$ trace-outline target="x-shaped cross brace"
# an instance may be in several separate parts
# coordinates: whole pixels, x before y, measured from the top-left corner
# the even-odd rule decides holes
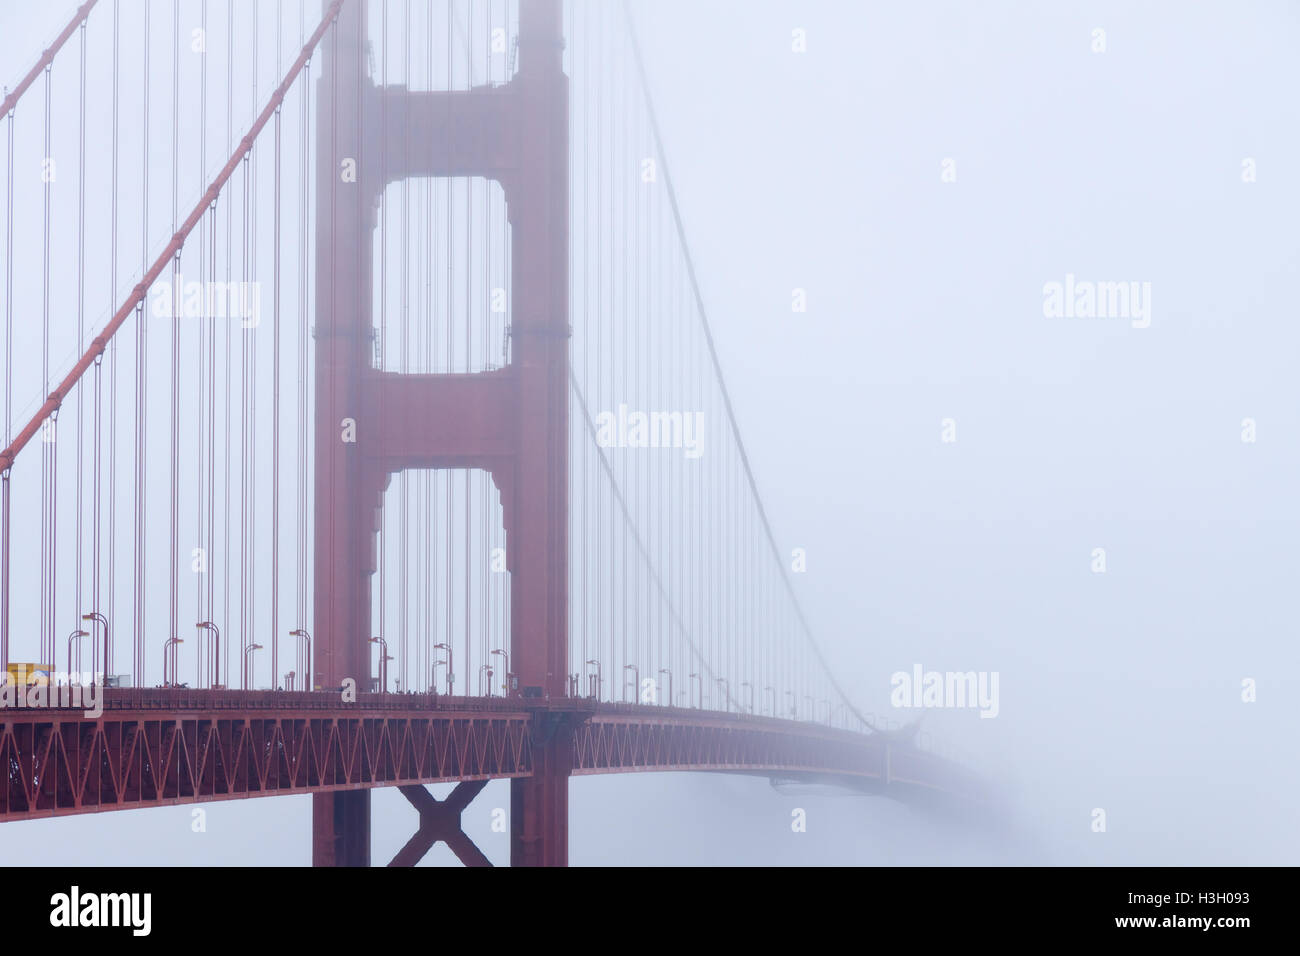
[[[419,813],[420,823],[417,831],[391,861],[388,866],[414,866],[437,841],[442,840],[466,866],[493,866],[487,858],[461,829],[461,812],[487,784],[486,780],[460,782],[445,800],[437,801],[423,785],[409,785],[398,788]]]

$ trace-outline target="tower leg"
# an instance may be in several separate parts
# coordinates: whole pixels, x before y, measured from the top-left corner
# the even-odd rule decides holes
[[[315,438],[314,670],[325,688],[333,690],[352,678],[363,691],[369,691],[370,579],[374,566],[374,509],[378,485],[373,469],[367,469],[360,442],[368,440],[361,410],[361,380],[371,363],[371,241],[374,225],[374,205],[362,199],[361,184],[340,181],[340,162],[362,156],[362,90],[370,83],[366,71],[365,0],[344,3],[334,27],[322,44],[323,69],[317,86],[316,277]],[[313,863],[318,866],[370,866],[370,794],[368,790],[327,792],[313,796]]]
[[[568,866],[568,786],[571,767],[572,733],[568,726],[560,726],[547,743],[534,746],[534,771],[531,777],[511,779],[511,866]]]
[[[313,794],[313,866],[339,866],[370,867],[370,814],[371,794],[369,790],[352,790]]]

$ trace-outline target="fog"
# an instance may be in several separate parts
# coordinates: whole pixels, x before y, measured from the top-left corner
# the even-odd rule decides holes
[[[922,710],[891,708],[892,675],[922,669],[999,674],[997,717],[957,708],[924,709],[924,730],[950,742],[999,795],[998,813],[958,823],[885,799],[811,787],[775,788],[764,778],[680,773],[577,777],[569,784],[572,865],[1292,864],[1300,863],[1299,669],[1295,599],[1300,528],[1300,297],[1300,176],[1300,9],[1294,3],[861,3],[850,0],[635,0],[633,5],[668,160],[737,418],[780,547],[807,552],[794,584],[823,650],[861,710],[912,721]],[[9,859],[75,864],[304,865],[310,862],[310,799],[288,797],[205,804],[202,833],[189,806],[7,824]],[[1148,283],[1147,317],[1049,317],[1045,285],[1070,282]],[[11,83],[63,21],[67,4],[6,6],[0,12],[0,60]],[[416,812],[392,789],[373,792],[373,861],[386,862],[416,829]],[[508,863],[508,835],[492,830],[492,809],[509,806],[507,783],[493,781],[465,812],[464,829],[496,864]],[[456,863],[441,845],[421,865]],[[806,290],[807,311],[791,311],[795,290]],[[806,832],[792,830],[792,811],[806,811]]]

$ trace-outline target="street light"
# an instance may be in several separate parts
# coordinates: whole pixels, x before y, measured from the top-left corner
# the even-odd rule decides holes
[[[67,670],[69,683],[71,683],[72,665],[72,641],[78,638],[88,636],[88,631],[79,629],[72,632],[68,638],[68,663]]]
[[[624,664],[624,670],[632,670],[634,678],[633,686],[634,688],[634,698],[633,703],[636,703],[636,692],[640,685],[639,668],[637,664]],[[624,698],[626,703],[626,689],[627,685],[625,680],[623,687]]]
[[[252,643],[245,648],[244,653],[245,662],[244,673],[243,689],[246,690],[250,689],[248,685],[252,682],[252,662],[248,659],[256,650],[262,649],[263,645],[256,643]]]
[[[789,712],[792,718],[797,716],[797,708],[795,704],[793,691],[787,689],[784,694],[791,699],[790,708]]]
[[[774,687],[770,685],[766,685],[764,689],[766,691],[770,691],[772,694],[770,714],[771,716],[775,717],[776,692]]]
[[[718,677],[714,681],[723,687],[723,691],[722,695],[726,712],[730,712],[730,702],[729,683],[727,678],[723,677]]]
[[[503,688],[509,696],[515,688],[513,685],[515,676],[509,670],[509,656],[507,651],[503,649],[492,649],[490,655],[498,655],[503,657],[503,665],[506,680],[503,684]]]
[[[290,631],[290,636],[294,636],[302,639],[305,643],[304,676],[304,689],[309,690],[314,689],[314,681],[312,680],[311,657],[311,634],[305,629],[300,628]]]
[[[101,612],[94,611],[82,615],[82,621],[96,621],[103,625],[104,633],[104,673],[106,678],[110,668],[108,660],[109,652],[109,625],[105,616]],[[143,675],[140,675],[140,679],[143,679]],[[92,675],[92,686],[93,684],[93,673]]]
[[[436,673],[439,666],[446,666],[447,661],[443,660],[436,660],[433,665],[431,677],[431,683],[430,688],[435,695],[437,694],[436,683]]]
[[[691,673],[688,678],[693,680],[698,678],[700,681],[700,707],[702,710],[703,700],[703,687],[701,675],[697,673]]]
[[[380,636],[376,636],[369,639],[369,643],[375,643],[379,645],[381,650],[379,666],[380,693],[387,693],[387,647],[385,639]]]
[[[589,675],[589,688],[591,691],[590,696],[594,698],[599,698],[601,683],[601,666],[599,660],[592,659],[585,662],[589,667],[594,665],[596,669],[595,675]]]
[[[164,686],[172,686],[176,684],[175,663],[175,659],[178,654],[178,651],[173,652],[173,665],[170,682],[168,679],[167,658],[168,648],[183,643],[183,639],[176,637],[171,637],[164,643],[163,654],[164,680]]]
[[[447,655],[447,695],[449,696],[453,693],[454,681],[453,654],[452,646],[448,643],[436,643],[433,648],[445,650]]]
[[[490,663],[481,663],[479,671],[480,682],[479,680],[480,696],[483,696],[486,676],[486,696],[491,698],[492,694],[491,680],[493,675],[493,670]]]
[[[749,681],[744,681],[741,686],[743,688],[748,688],[749,692],[749,701],[747,707],[747,712],[751,714],[754,712],[753,698],[754,696],[754,689],[752,685]]]
[[[674,702],[672,691],[672,673],[670,669],[661,669],[657,672],[660,674],[665,674],[668,676],[667,687],[668,705],[672,706]]]
[[[196,623],[196,628],[202,630],[208,630],[213,633],[212,642],[212,673],[210,679],[210,688],[214,689],[219,686],[220,632],[219,627],[209,620]]]

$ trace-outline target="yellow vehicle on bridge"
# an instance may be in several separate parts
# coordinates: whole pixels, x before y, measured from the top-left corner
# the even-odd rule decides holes
[[[48,686],[50,682],[50,676],[53,669],[51,665],[34,663],[10,662],[7,666],[7,670],[9,681],[16,686]]]

